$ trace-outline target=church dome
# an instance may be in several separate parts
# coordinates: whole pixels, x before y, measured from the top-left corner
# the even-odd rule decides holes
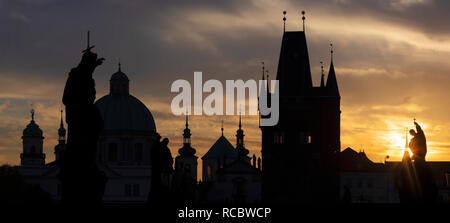
[[[119,71],[118,71],[112,75],[110,80],[112,81],[117,80],[124,80],[128,81],[129,80],[126,74],[121,71],[119,67]]]
[[[119,70],[111,76],[110,85],[110,94],[103,97],[96,101],[96,104],[104,121],[104,130],[109,131],[119,131],[156,132],[156,126],[152,115],[149,109],[137,98],[129,94],[128,89],[129,78],[121,71],[119,64]]]
[[[43,132],[37,124],[35,123],[34,118],[34,110],[31,111],[32,119],[30,123],[29,123],[23,131],[23,135],[22,138],[27,137],[42,137],[43,139]]]

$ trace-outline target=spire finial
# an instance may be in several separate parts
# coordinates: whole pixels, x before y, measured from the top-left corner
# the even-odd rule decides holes
[[[333,47],[333,43],[330,43],[330,49],[331,57],[331,61],[333,61],[333,54],[334,52]]]
[[[283,12],[283,32],[285,32],[286,22],[286,13],[287,13],[285,9]]]
[[[121,63],[119,58],[118,67],[118,71],[121,72]]]
[[[188,118],[189,112],[188,114],[188,110],[186,107],[186,115],[185,113],[186,119],[186,124],[185,125],[187,129],[188,127]]]
[[[63,109],[61,109],[60,112],[60,125],[62,128],[63,124]]]
[[[269,85],[269,72],[270,71],[266,70],[267,84],[267,92],[269,93],[270,92]]]
[[[241,117],[241,110],[239,113],[239,128],[240,130],[242,126]]]
[[[261,62],[262,66],[262,80],[264,80],[265,66],[265,65],[264,61]]]
[[[325,86],[324,79],[324,68],[323,63],[324,62],[320,61],[321,67],[321,85],[319,86],[324,87]]]
[[[305,30],[305,12],[303,9],[301,12],[302,16],[303,29],[303,33]]]
[[[30,110],[32,121],[34,121],[35,111],[33,108]]]
[[[221,127],[221,133],[223,137],[224,126],[223,128],[224,125],[224,122],[222,118]]]

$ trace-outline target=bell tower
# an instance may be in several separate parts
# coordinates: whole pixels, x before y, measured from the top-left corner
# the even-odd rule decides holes
[[[35,113],[34,108],[31,111],[31,120],[30,122],[23,131],[22,141],[23,145],[23,151],[20,156],[21,160],[21,166],[41,166],[45,165],[45,155],[43,152],[43,139],[44,139],[42,130],[40,128],[36,123],[34,119]]]
[[[195,149],[191,147],[191,132],[189,128],[188,117],[187,113],[186,115],[186,121],[185,128],[182,135],[183,135],[183,147],[178,150],[179,154],[176,158],[175,161],[175,165],[176,171],[188,171],[192,177],[196,182],[197,179],[197,164],[198,166],[197,160],[198,156],[195,156],[196,151]]]

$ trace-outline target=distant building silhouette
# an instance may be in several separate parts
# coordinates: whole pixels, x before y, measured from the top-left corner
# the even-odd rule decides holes
[[[95,104],[99,109],[101,115],[104,121],[104,129],[101,134],[98,144],[99,150],[97,163],[105,172],[108,178],[105,190],[105,194],[103,198],[105,202],[145,202],[150,188],[151,168],[150,153],[157,135],[155,122],[149,109],[138,99],[130,94],[129,80],[126,74],[122,72],[120,63],[117,72],[111,75],[110,82],[110,92],[96,101]]]
[[[252,166],[250,157],[248,157],[249,151],[245,148],[241,117],[239,117],[239,125],[236,136],[236,148],[234,148],[228,140],[224,136],[222,127],[222,134],[214,144],[202,158],[203,162],[203,181],[199,186],[199,202],[204,203],[234,203],[253,204],[261,202],[261,172],[256,165],[256,156]]]
[[[274,126],[261,126],[262,136],[262,159],[263,181],[262,190],[263,202],[275,204],[321,202],[337,202],[339,198],[339,172],[338,168],[340,145],[340,96],[332,57],[326,85],[322,74],[321,86],[313,87],[305,31],[283,32],[281,47],[276,80],[279,80],[279,123]]]
[[[36,123],[34,117],[34,110],[31,110],[31,121],[23,131],[22,139],[23,147],[23,151],[20,156],[21,160],[21,166],[41,166],[45,165],[45,155],[43,152],[43,139],[44,141],[43,133],[39,126]]]

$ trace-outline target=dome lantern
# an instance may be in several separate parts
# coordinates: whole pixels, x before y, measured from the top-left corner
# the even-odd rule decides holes
[[[110,83],[110,94],[115,95],[128,95],[129,93],[129,80],[126,74],[121,71],[121,65],[119,62],[118,67],[118,71],[111,76]]]

